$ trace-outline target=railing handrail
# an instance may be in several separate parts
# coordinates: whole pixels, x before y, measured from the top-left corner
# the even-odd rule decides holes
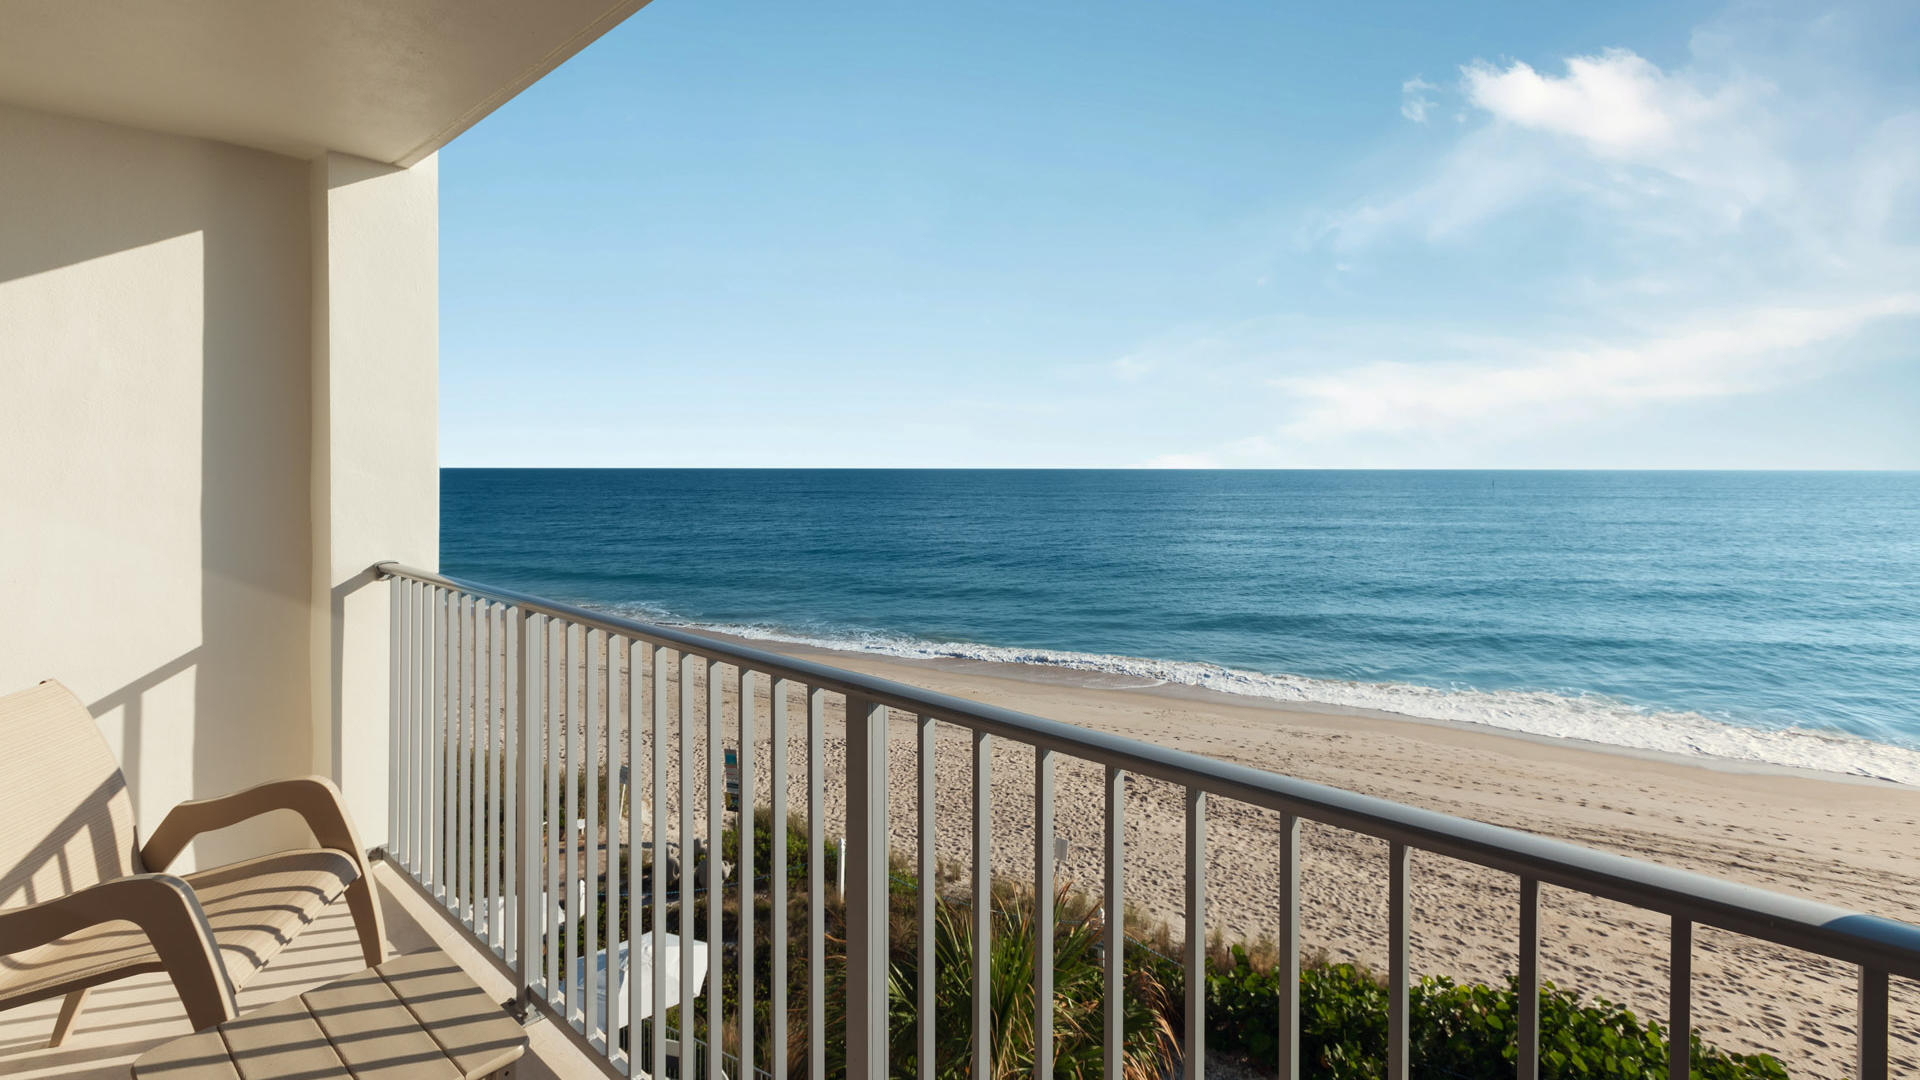
[[[1920,927],[1807,899],[1336,788],[927,690],[883,678],[391,562],[374,565],[376,576],[406,578],[658,645],[668,645],[768,675],[858,697],[886,706],[1245,803],[1263,807],[1509,873],[1903,977],[1920,979]]]

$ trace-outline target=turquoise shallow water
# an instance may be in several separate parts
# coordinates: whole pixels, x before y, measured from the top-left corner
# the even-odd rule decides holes
[[[1920,783],[1920,473],[625,470],[445,470],[442,477],[442,564],[448,573],[644,617],[766,637],[908,656],[959,656],[1123,673],[1274,699],[1324,701],[1654,749],[1819,767]]]

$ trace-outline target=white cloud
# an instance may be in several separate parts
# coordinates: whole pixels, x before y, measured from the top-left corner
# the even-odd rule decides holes
[[[1417,76],[1403,82],[1401,88],[1402,96],[1401,115],[1414,123],[1426,123],[1430,111],[1436,107],[1436,102],[1428,95],[1441,88]]]
[[[1291,401],[1294,413],[1280,433],[1295,442],[1414,432],[1442,436],[1497,420],[1510,434],[1633,406],[1754,392],[1803,375],[1806,348],[1841,339],[1881,320],[1920,315],[1920,293],[1906,293],[1829,307],[1773,307],[1733,313],[1714,321],[1641,340],[1543,348],[1523,342],[1509,342],[1503,360],[1425,363],[1375,361],[1317,374],[1278,376],[1270,383]]]
[[[1478,59],[1460,67],[1459,95],[1467,109],[1457,142],[1410,187],[1386,190],[1321,218],[1315,235],[1341,249],[1356,249],[1403,232],[1441,241],[1551,196],[1571,196],[1621,214],[1630,228],[1690,232],[1737,227],[1751,213],[1787,210],[1807,193],[1795,159],[1793,123],[1819,122],[1817,117],[1791,116],[1775,85],[1738,66],[1667,71],[1628,49],[1610,49],[1563,60],[1564,75],[1549,74],[1517,59],[1501,66]],[[1423,124],[1438,104],[1427,93],[1440,89],[1417,79],[1403,85],[1403,114]]]
[[[1479,60],[1462,68],[1463,88],[1468,100],[1499,121],[1585,140],[1598,153],[1616,155],[1649,152],[1671,147],[1677,133],[1713,111],[1709,104],[1687,80],[1671,78],[1650,62],[1627,50],[1611,49],[1600,55],[1568,58],[1565,77],[1543,76],[1525,62],[1514,61],[1505,71]]]

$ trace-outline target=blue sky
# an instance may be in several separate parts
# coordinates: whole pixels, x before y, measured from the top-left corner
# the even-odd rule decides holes
[[[927,4],[657,0],[441,153],[441,440],[444,465],[1698,467],[1920,467],[1920,5],[1527,4],[1023,3]]]

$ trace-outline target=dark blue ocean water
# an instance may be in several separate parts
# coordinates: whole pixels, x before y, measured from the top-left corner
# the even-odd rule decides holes
[[[633,470],[448,470],[442,476],[442,566],[448,573],[648,618],[906,656],[960,656],[1102,671],[1285,700],[1325,701],[1649,748],[1824,767],[1920,783],[1920,473]]]

